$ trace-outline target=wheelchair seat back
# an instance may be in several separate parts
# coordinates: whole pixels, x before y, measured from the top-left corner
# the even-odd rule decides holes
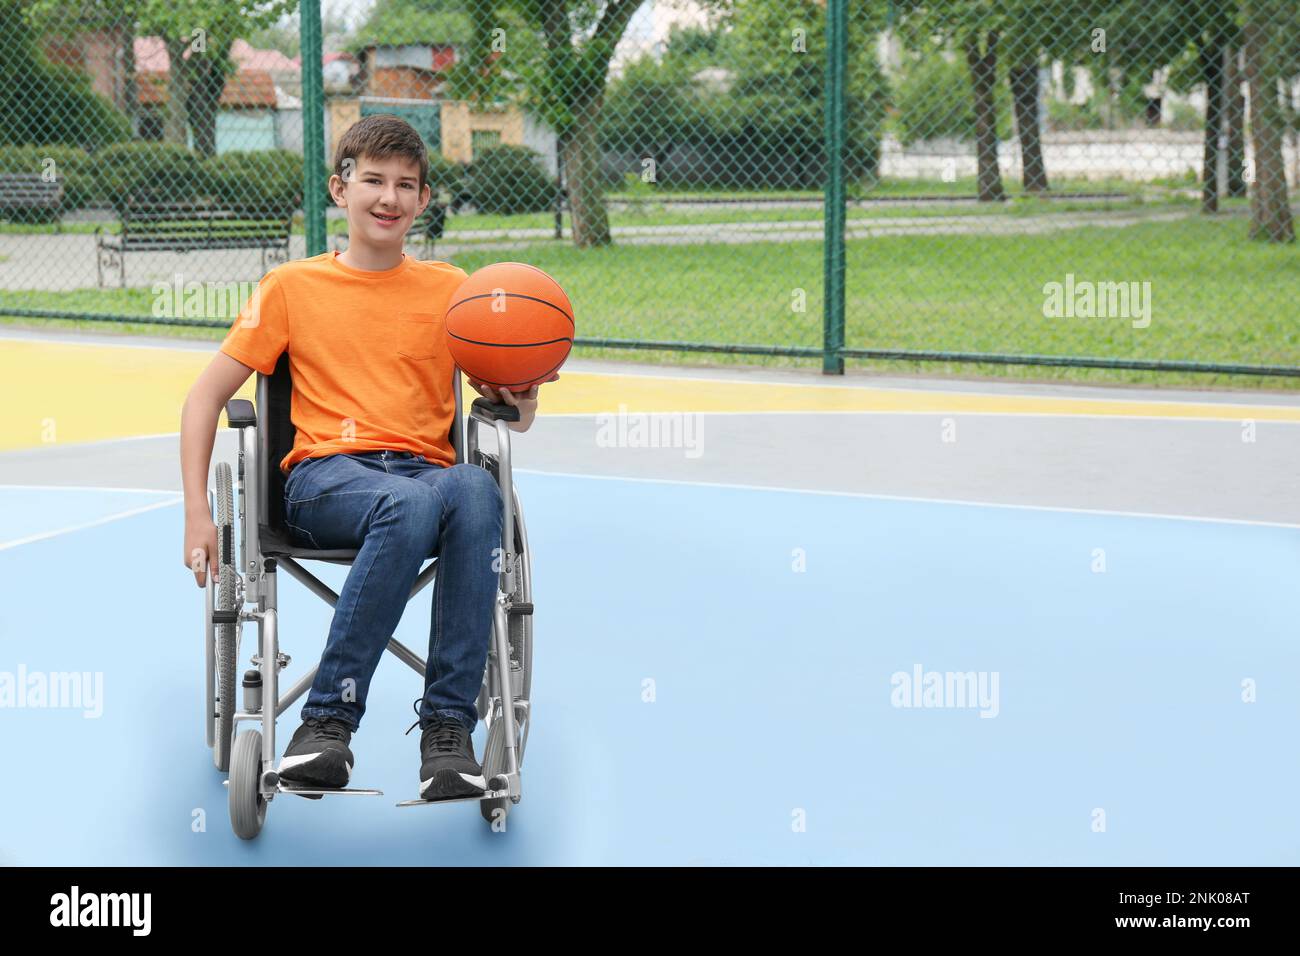
[[[272,375],[258,374],[257,395],[259,471],[262,496],[259,509],[261,534],[283,542],[289,537],[285,522],[284,493],[286,479],[279,464],[294,446],[296,431],[291,419],[292,381],[288,350],[281,354]],[[460,368],[454,367],[453,386],[455,413],[449,439],[458,463],[463,461],[463,424],[461,416]]]

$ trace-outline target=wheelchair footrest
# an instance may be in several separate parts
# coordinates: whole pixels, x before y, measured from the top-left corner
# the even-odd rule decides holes
[[[277,791],[283,793],[289,793],[311,799],[319,799],[326,795],[336,794],[353,795],[383,795],[382,791],[377,789],[355,788],[326,788],[303,786],[295,786],[281,781],[277,786]]]
[[[400,802],[395,806],[402,807],[437,805],[469,801],[480,801],[486,799],[504,798],[509,796],[509,790],[504,789],[500,790],[490,790],[480,795],[461,796],[432,800],[417,799]]]

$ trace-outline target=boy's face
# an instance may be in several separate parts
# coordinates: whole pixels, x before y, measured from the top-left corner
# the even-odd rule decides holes
[[[430,198],[429,186],[419,182],[419,168],[415,161],[398,156],[379,159],[363,156],[356,159],[354,168],[345,183],[338,175],[331,175],[329,187],[336,204],[346,209],[349,227],[349,244],[359,242],[372,247],[400,247],[414,219],[426,208]]]

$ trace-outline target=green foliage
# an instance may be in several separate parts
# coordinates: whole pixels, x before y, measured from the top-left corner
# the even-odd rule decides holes
[[[467,183],[475,207],[481,212],[492,214],[513,214],[545,211],[553,206],[555,195],[555,185],[543,166],[537,153],[524,147],[500,145],[485,150],[468,168]]]
[[[205,160],[203,164],[206,180],[206,192],[214,202],[224,207],[297,208],[301,202],[303,175],[302,156],[286,149],[254,151],[231,151]]]
[[[57,181],[63,184],[62,209],[75,209],[86,204],[94,197],[98,168],[93,158],[79,148],[45,144],[0,147],[0,173],[43,173],[50,168]]]
[[[126,117],[92,89],[88,75],[61,64],[51,64],[37,49],[36,36],[23,14],[22,4],[9,0],[0,0],[0,146],[23,144],[59,144],[91,149],[130,138],[130,127]]]
[[[1097,98],[1093,97],[1081,104],[1076,104],[1063,100],[1051,99],[1047,100],[1047,120],[1048,128],[1053,131],[1066,132],[1103,129],[1105,125],[1105,118],[1098,105]]]
[[[655,157],[660,186],[810,188],[822,184],[825,164],[823,91],[825,71],[824,12],[813,0],[794,0],[785,4],[739,4],[715,31],[696,27],[672,31],[663,59],[646,56],[628,65],[607,94],[602,127],[602,145],[624,161],[631,157]],[[888,88],[875,60],[873,31],[857,17],[849,27],[845,130],[847,170],[851,179],[872,179],[878,167],[879,134]]]
[[[428,175],[427,179],[435,199],[440,189],[446,189],[454,194],[462,188],[466,172],[465,165],[446,158],[439,150],[429,150],[428,157]]]
[[[467,7],[474,4],[474,0],[378,0],[370,14],[347,47],[350,52],[357,53],[369,46],[464,44],[469,43],[473,32],[473,21]]]
[[[895,126],[900,142],[907,146],[924,139],[950,138],[971,141],[975,135],[972,84],[968,69],[959,57],[949,60],[936,51],[928,51],[910,58],[897,85],[894,103],[897,112]],[[1004,83],[995,87],[994,99],[998,120],[998,137],[1004,139],[1010,137],[1010,95]]]
[[[116,206],[124,203],[129,199],[152,202],[186,202],[198,198],[204,190],[207,180],[197,154],[178,144],[151,142],[135,142],[112,145],[102,150],[95,157],[100,170],[102,191],[98,197]]]

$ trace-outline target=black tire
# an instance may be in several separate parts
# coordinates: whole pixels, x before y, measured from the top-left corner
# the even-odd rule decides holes
[[[216,724],[213,757],[216,768],[223,773],[229,771],[237,694],[235,671],[238,652],[238,626],[233,624],[216,625],[216,704],[214,717]],[[217,528],[219,563],[219,581],[216,604],[218,610],[234,611],[236,601],[234,543],[234,509],[232,475],[229,464],[221,461],[216,468],[216,514],[213,520]]]
[[[504,720],[499,718],[492,722],[483,754],[482,768],[489,788],[491,788],[493,775],[506,772]],[[479,800],[480,814],[488,824],[493,824],[499,819],[505,820],[508,816],[512,802],[509,797]]]

